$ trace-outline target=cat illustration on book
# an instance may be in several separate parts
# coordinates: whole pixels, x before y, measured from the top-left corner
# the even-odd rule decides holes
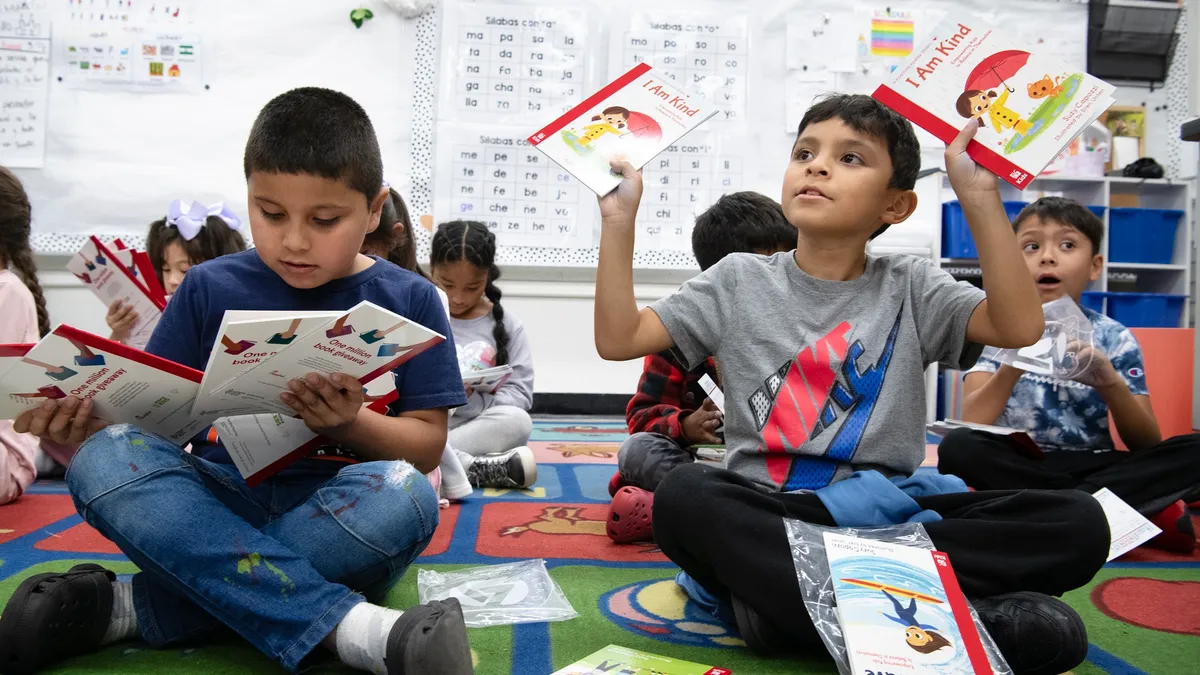
[[[905,642],[914,650],[924,654],[929,654],[948,646],[952,646],[950,642],[936,630],[934,626],[920,623],[916,617],[917,605],[917,597],[910,598],[907,608],[902,605],[900,601],[885,589],[880,590],[892,603],[896,616],[883,612],[884,616],[890,620],[906,627],[905,632]]]

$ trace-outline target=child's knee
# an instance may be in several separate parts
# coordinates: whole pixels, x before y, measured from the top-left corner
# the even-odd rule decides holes
[[[72,460],[66,475],[67,487],[76,500],[85,504],[99,496],[128,483],[144,478],[156,470],[180,465],[179,448],[160,438],[147,434],[136,426],[125,424],[118,424],[109,426],[94,434],[84,442]]]
[[[514,434],[524,439],[523,443],[527,443],[532,433],[532,418],[528,412],[520,408],[513,406],[510,411],[506,411],[510,422],[512,426]]]
[[[1073,490],[1061,490],[1048,493],[1060,502],[1050,511],[1066,523],[1059,540],[1059,549],[1073,554],[1074,558],[1072,565],[1087,575],[1088,580],[1106,561],[1111,543],[1111,533],[1108,521],[1098,501],[1091,495],[1085,492]]]
[[[970,461],[969,456],[975,443],[972,430],[963,428],[952,430],[946,435],[938,446],[937,452],[938,468],[944,473],[955,473],[954,469]]]
[[[656,525],[661,522],[672,522],[678,518],[708,518],[707,512],[712,506],[712,489],[714,479],[719,480],[715,474],[717,470],[712,467],[698,463],[676,467],[666,475],[656,488],[653,512],[653,518]]]
[[[431,538],[438,524],[438,498],[427,478],[406,461],[375,461],[357,465],[341,470],[336,483],[320,489],[325,509],[348,529],[391,556],[404,555],[414,544],[423,549]]]

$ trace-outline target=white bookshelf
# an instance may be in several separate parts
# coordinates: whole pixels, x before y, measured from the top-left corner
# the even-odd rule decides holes
[[[1105,233],[1102,248],[1105,262],[1104,271],[1089,290],[1100,291],[1131,291],[1190,296],[1184,301],[1179,322],[1179,327],[1190,327],[1192,319],[1191,315],[1193,227],[1195,215],[1193,211],[1195,184],[1194,180],[1141,179],[1118,177],[1085,178],[1062,176],[1048,176],[1036,179],[1023,191],[1001,182],[1001,192],[1004,200],[1030,203],[1043,196],[1060,196],[1075,200],[1087,206],[1103,206]],[[1111,263],[1109,226],[1112,203],[1136,195],[1138,207],[1181,210],[1184,214],[1176,230],[1176,239],[1171,262],[1166,264]],[[933,233],[932,249],[939,264],[961,279],[980,279],[978,260],[942,258],[942,231],[939,211],[937,224]],[[938,373],[935,366],[927,374],[928,420],[934,421],[938,394]],[[939,203],[957,199],[943,174]],[[1196,418],[1200,420],[1200,400],[1196,408]]]

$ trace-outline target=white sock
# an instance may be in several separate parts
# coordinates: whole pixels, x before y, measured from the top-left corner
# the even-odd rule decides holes
[[[371,672],[377,675],[388,675],[385,660],[388,634],[395,623],[402,615],[401,611],[361,602],[352,608],[335,629],[335,640],[337,655],[342,662],[350,667]]]
[[[101,643],[105,645],[138,637],[139,633],[132,593],[132,586],[131,582],[113,581],[113,604],[110,622]]]

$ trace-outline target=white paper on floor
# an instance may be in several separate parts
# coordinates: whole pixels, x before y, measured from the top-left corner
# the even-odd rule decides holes
[[[420,603],[453,597],[458,599],[462,607],[466,625],[473,628],[491,626],[568,620],[578,615],[557,584],[548,573],[543,559],[533,559],[514,563],[477,567],[443,573],[419,568],[417,583]]]

